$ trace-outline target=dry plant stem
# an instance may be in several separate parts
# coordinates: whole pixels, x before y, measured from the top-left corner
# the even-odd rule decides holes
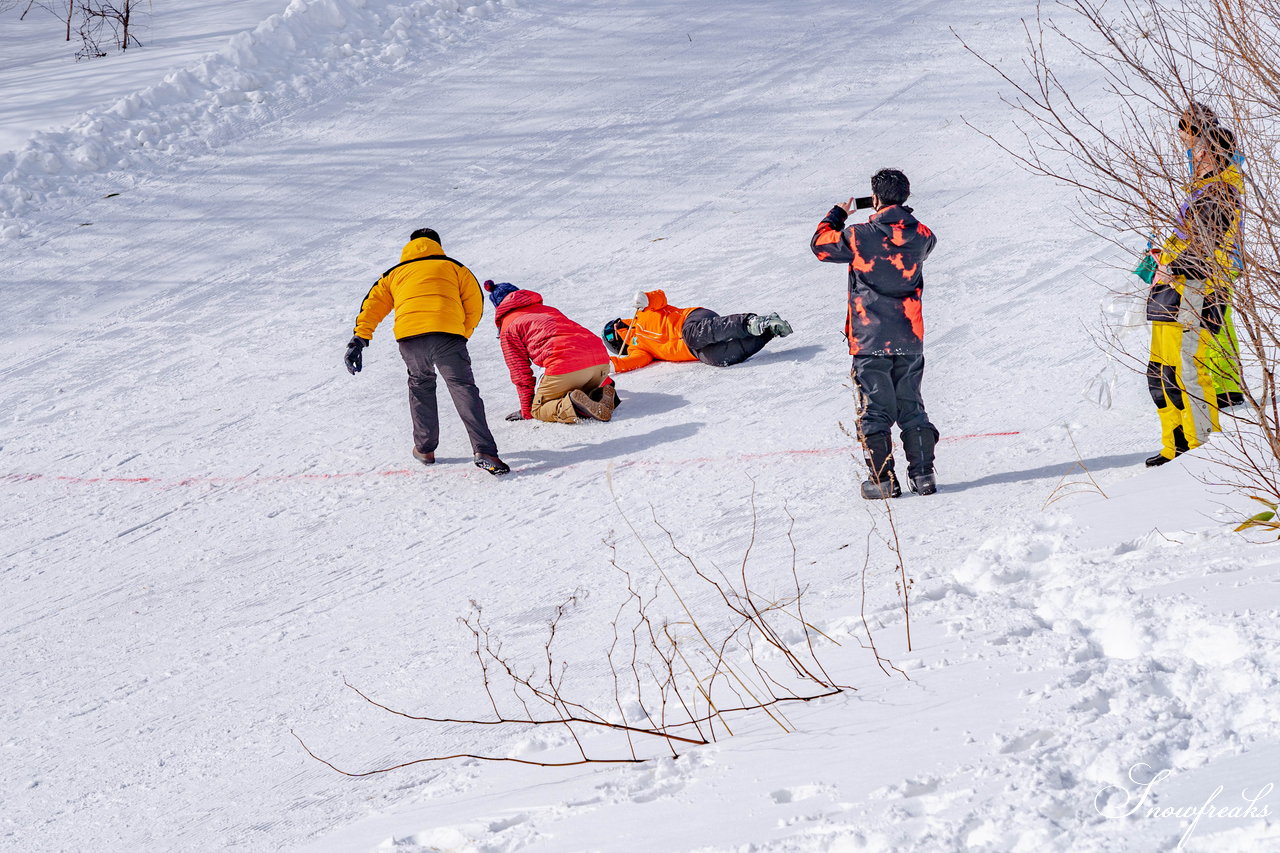
[[[1066,428],[1066,433],[1075,454],[1077,466],[1083,471],[1088,480],[1088,484],[1076,481],[1068,482],[1066,478],[1072,474],[1070,470],[1064,475],[1041,507],[1041,512],[1063,498],[1092,491],[1107,499],[1107,494],[1097,482],[1088,468],[1069,428]]]
[[[344,770],[314,753],[295,731],[290,730],[290,734],[296,739],[311,758],[342,775],[354,778],[360,778],[390,772],[420,764],[460,759],[471,759],[490,762],[507,762],[539,767],[565,767],[589,764],[627,764],[644,763],[647,759],[621,758],[596,758],[562,762],[544,762],[508,757],[501,757],[464,753],[423,758],[362,772],[353,772]]]
[[[870,554],[872,531],[868,531],[866,544],[864,561],[861,573],[861,585],[860,616],[867,638],[869,646],[876,660],[877,664],[885,674],[890,675],[885,664],[908,680],[910,679],[906,672],[895,665],[887,659],[881,656],[876,646],[873,634],[866,615],[866,577],[870,562]]]
[[[626,524],[642,547],[657,571],[687,616],[690,624],[711,652],[715,653],[715,645],[710,641],[677,588],[638,532],[623,509],[613,486],[611,467],[606,474],[607,485],[616,508]],[[743,677],[725,661],[725,670],[751,698],[753,702],[760,704],[760,698],[754,695]],[[714,708],[714,703],[710,695],[704,695],[704,699]]]
[[[565,729],[573,741],[583,759],[588,758],[585,749],[571,723],[575,720],[569,708],[569,704],[563,700],[555,680],[555,660],[552,653],[552,648],[559,622],[563,615],[566,602],[557,607],[556,614],[549,627],[549,637],[544,647],[547,667],[546,682],[551,691],[551,696],[543,696],[539,691],[538,695],[550,706],[553,712],[560,715]],[[563,680],[563,666],[560,673]],[[571,596],[570,603],[575,600]]]
[[[635,691],[637,704],[651,725],[656,725],[645,700],[645,683],[640,671],[639,654],[640,646],[639,637],[641,628],[649,625],[644,599],[634,587],[630,574],[618,566],[615,554],[610,563],[625,576],[627,581],[628,598],[619,609],[619,620],[623,609],[633,602],[637,609],[637,620],[630,629],[631,643],[631,653],[627,668],[631,675]],[[619,709],[621,719],[626,719],[626,715],[621,706],[621,696],[615,696]],[[613,666],[612,651],[608,659],[615,672],[614,679],[617,684],[616,670]],[[614,628],[616,635],[616,621]]]
[[[782,653],[787,661],[800,676],[825,686],[831,683],[830,677],[820,678],[808,669],[783,641],[764,615],[775,609],[782,610],[768,605],[762,610],[752,593],[747,577],[747,562],[751,549],[754,545],[758,527],[758,513],[756,505],[756,481],[750,477],[752,488],[750,502],[752,520],[751,527],[751,539],[741,565],[742,591],[745,602],[752,610],[754,617],[753,621],[760,630],[764,640]],[[792,569],[794,574],[795,563],[794,541],[790,536],[790,529],[787,536],[793,548],[792,561]],[[791,601],[798,604],[800,596],[797,579],[797,597]],[[810,640],[809,631],[804,628],[806,641]],[[807,642],[808,646],[812,652],[811,642]]]
[[[783,508],[788,520],[787,538],[791,551],[790,569],[796,594],[794,599],[796,608],[796,616],[803,630],[810,657],[815,663],[828,684],[833,684],[834,680],[822,665],[817,655],[810,632],[811,627],[804,615],[803,608],[803,596],[805,591],[801,586],[798,575],[798,549],[795,542],[794,535],[795,519],[784,499]],[[815,628],[813,631],[831,642],[830,637]]]
[[[611,644],[606,656],[609,663],[614,692],[614,706],[618,714],[618,719],[626,719],[621,694],[621,688],[618,668],[614,660],[614,655],[618,648],[620,640],[618,629],[624,611],[630,602],[628,598],[621,604],[611,623],[613,636]],[[631,732],[625,732],[632,759],[637,757],[634,740]],[[616,565],[616,546],[614,546],[611,561]],[[628,593],[633,592],[628,582]]]
[[[370,704],[389,713],[410,720],[440,723],[455,723],[482,726],[511,725],[550,726],[562,726],[568,723],[574,723],[605,728],[634,734],[651,736],[693,745],[704,745],[710,741],[700,738],[692,738],[671,734],[658,728],[646,728],[568,715],[559,718],[546,720],[502,717],[490,720],[462,718],[437,717],[425,715],[415,715],[391,708],[375,700],[344,679],[344,685]]]
[[[885,501],[886,515],[892,541],[890,547],[896,558],[904,617],[906,643],[908,652],[913,650],[911,635],[911,629],[909,595],[911,584],[905,573],[905,560],[901,548],[901,544],[892,507]]]
[[[553,682],[549,683],[546,688],[533,684],[530,676],[519,675],[514,668],[501,654],[501,645],[494,649],[486,627],[483,653],[485,657],[491,660],[504,672],[511,684],[512,693],[520,702],[529,717],[533,716],[523,695],[522,689],[535,699],[558,710],[561,704],[571,705],[597,719],[602,719],[588,709],[575,703],[566,703]]]
[[[868,648],[872,651],[880,668],[888,675],[885,664],[909,679],[905,672],[892,663],[890,659],[883,657],[876,646],[869,623],[866,617],[866,579],[871,557],[871,541],[877,530],[874,516],[872,516],[872,524],[868,530],[864,547],[864,560],[861,572],[860,615],[868,640]],[[839,427],[846,436],[861,445],[860,428],[855,432],[850,430],[844,422],[840,422]],[[862,403],[855,382],[852,390],[855,400],[855,405],[860,411]],[[855,453],[852,457],[856,466],[860,463]]]
[[[901,597],[905,628],[907,651],[912,651],[909,597],[911,582],[907,577],[905,571],[905,561],[890,498],[879,501],[884,507],[890,535],[883,540],[894,556],[899,575],[898,590]],[[860,447],[865,449],[866,443],[859,419],[856,425],[856,438]],[[855,383],[855,397],[860,413],[864,405]],[[841,427],[848,435],[848,430],[841,423]],[[873,515],[873,529],[875,529],[875,520]],[[869,507],[867,513],[872,514]]]
[[[643,682],[636,665],[636,656],[641,644],[636,640],[638,630],[642,629],[646,632],[649,646],[663,656],[674,685],[672,659],[677,651],[674,647],[671,657],[660,651],[662,647],[652,621],[648,616],[644,599],[635,591],[631,573],[617,564],[616,555],[610,564],[626,578],[629,596],[635,601],[638,612],[638,621],[632,632],[632,670],[635,675],[638,701],[651,724],[661,727],[661,723],[654,720],[643,700]],[[698,694],[703,696],[708,703],[709,708],[714,711],[714,704],[710,701],[711,691],[705,687],[702,676],[698,672],[687,660],[683,660],[686,673],[693,679],[698,689]],[[711,724],[709,740],[714,740],[714,720]],[[682,704],[685,704],[684,695],[677,690],[677,694]],[[721,721],[724,726],[728,729],[727,722]],[[690,717],[697,712],[691,710]],[[683,659],[683,651],[678,652]],[[703,734],[699,726],[699,735]]]
[[[750,625],[760,633],[762,639],[781,653],[786,661],[800,677],[824,686],[835,686],[830,677],[822,678],[813,673],[780,638],[764,616],[770,611],[787,612],[774,604],[767,604],[762,608],[752,592],[744,563],[740,571],[744,589],[740,592],[732,589],[722,572],[723,583],[709,576],[676,542],[673,533],[661,523],[653,512],[653,523],[667,536],[671,549],[684,559],[697,578],[714,588],[727,608],[739,616],[745,625]],[[752,521],[752,542],[754,542],[758,521],[754,501],[754,484],[753,480]],[[801,615],[787,614],[799,621],[808,640],[811,628]],[[796,602],[798,598],[787,601],[787,605]],[[723,645],[717,651],[723,657]],[[819,664],[818,669],[826,675]],[[810,651],[813,644],[809,640]]]

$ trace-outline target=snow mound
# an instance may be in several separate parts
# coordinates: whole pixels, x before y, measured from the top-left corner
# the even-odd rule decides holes
[[[135,92],[108,106],[85,113],[68,129],[34,134],[22,149],[0,155],[0,239],[14,239],[31,231],[30,217],[49,199],[86,192],[94,177],[113,171],[139,173],[167,158],[199,155],[226,143],[245,130],[288,114],[304,104],[366,80],[424,50],[437,49],[459,39],[468,23],[515,6],[515,0],[493,0],[466,6],[454,0],[414,0],[405,4],[374,0],[291,0],[286,9],[251,30],[234,35],[221,50],[167,76],[163,83]]]

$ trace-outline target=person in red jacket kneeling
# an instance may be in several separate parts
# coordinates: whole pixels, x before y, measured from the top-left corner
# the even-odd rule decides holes
[[[617,397],[610,374],[610,360],[603,344],[597,336],[556,309],[544,304],[540,293],[486,280],[483,285],[496,309],[496,319],[502,351],[520,400],[520,410],[507,416],[509,421],[534,418],[545,422],[574,423],[584,418],[609,421],[617,404]],[[536,385],[530,363],[546,371]]]

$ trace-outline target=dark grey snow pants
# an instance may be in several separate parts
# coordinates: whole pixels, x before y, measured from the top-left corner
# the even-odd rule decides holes
[[[902,432],[925,427],[936,430],[930,422],[924,406],[921,390],[924,366],[924,355],[858,355],[853,358],[853,374],[859,393],[859,429],[863,436],[888,432],[896,422]]]
[[[752,335],[747,330],[747,323],[752,314],[719,315],[710,309],[698,308],[689,314],[682,326],[682,336],[686,345],[698,360],[714,366],[728,366],[743,362],[759,352],[774,336],[771,331],[761,335]]]
[[[439,427],[436,394],[437,372],[443,377],[455,407],[467,430],[473,452],[497,456],[496,443],[488,427],[483,403],[474,380],[466,339],[460,335],[445,333],[427,333],[398,341],[401,354],[408,368],[409,401],[415,447],[422,452],[435,452],[439,442]]]

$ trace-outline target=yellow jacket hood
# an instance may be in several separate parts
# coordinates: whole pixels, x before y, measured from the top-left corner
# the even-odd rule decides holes
[[[365,340],[371,339],[375,329],[388,313],[395,311],[394,333],[397,340],[430,333],[448,333],[469,337],[481,320],[484,303],[483,293],[475,277],[465,265],[445,255],[439,242],[428,238],[409,240],[401,252],[401,262],[382,275],[366,295],[356,321],[354,333]]]
[[[403,247],[400,258],[401,263],[428,256],[444,254],[441,244],[434,240],[424,237],[411,240]]]

